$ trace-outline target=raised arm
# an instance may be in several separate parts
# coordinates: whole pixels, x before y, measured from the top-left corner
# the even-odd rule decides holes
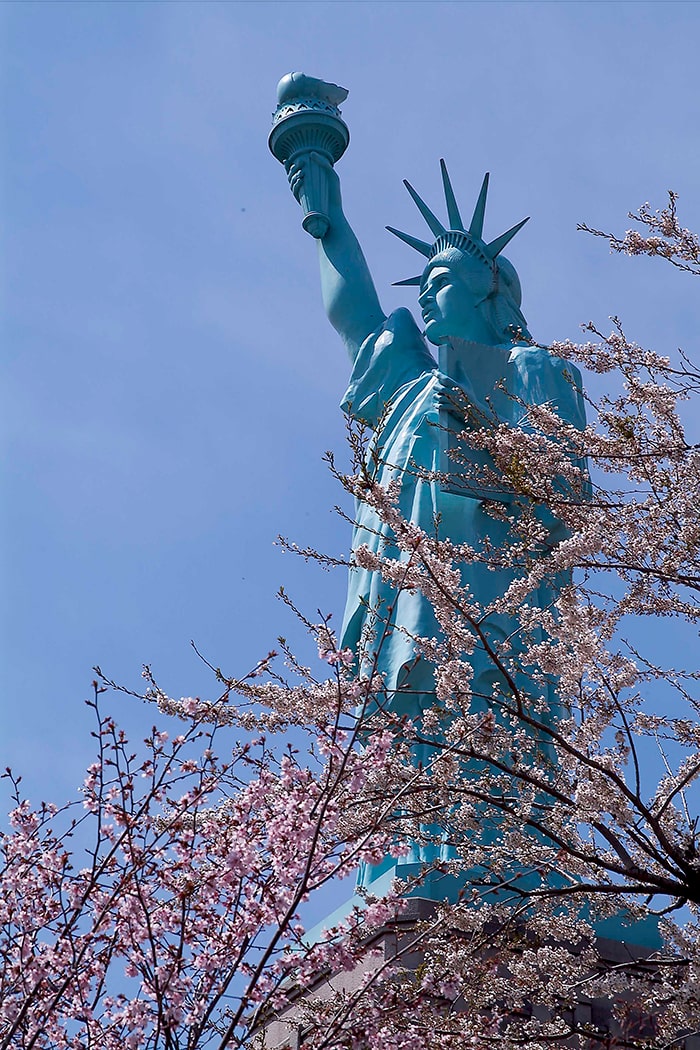
[[[370,272],[358,241],[343,212],[339,178],[332,166],[317,153],[312,153],[299,162],[289,165],[287,171],[291,189],[298,200],[305,179],[326,179],[328,186],[329,214],[330,224],[326,235],[317,241],[318,247],[323,302],[329,320],[341,337],[353,362],[363,342],[385,319]]]

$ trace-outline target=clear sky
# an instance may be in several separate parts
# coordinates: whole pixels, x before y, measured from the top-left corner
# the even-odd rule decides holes
[[[648,200],[661,207],[669,187],[678,191],[684,224],[700,228],[700,102],[696,65],[700,10],[696,3],[341,3],[91,2],[2,4],[4,299],[2,590],[3,646],[0,764],[23,770],[30,793],[63,798],[79,783],[91,752],[86,698],[95,662],[119,681],[138,686],[142,662],[152,663],[164,687],[177,696],[210,692],[211,679],[189,648],[189,639],[230,674],[242,673],[294,626],[274,595],[282,583],[311,616],[318,606],[341,619],[345,579],[310,569],[272,545],[277,533],[339,554],[347,547],[349,527],[331,513],[340,496],[321,461],[325,449],[343,450],[343,420],[338,408],[348,374],[347,360],[321,309],[314,246],[266,141],[279,77],[297,68],[350,88],[343,111],[351,130],[351,146],[339,166],[347,212],[365,249],[385,309],[414,303],[416,290],[389,286],[415,272],[415,254],[384,231],[385,223],[425,235],[400,180],[406,176],[437,209],[440,205],[438,158],[444,156],[466,212],[487,169],[493,174],[485,234],[491,238],[529,213],[533,219],[508,250],[524,285],[524,311],[536,339],[577,337],[579,322],[620,314],[631,336],[662,351],[694,348],[700,323],[700,305],[693,279],[668,273],[659,263],[611,258],[604,244],[575,231],[577,221],[622,230],[629,210]],[[135,727],[148,721],[124,702],[123,721]]]

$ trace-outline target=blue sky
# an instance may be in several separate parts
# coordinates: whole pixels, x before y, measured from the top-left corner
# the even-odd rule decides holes
[[[300,564],[272,544],[278,532],[338,554],[348,545],[348,527],[331,513],[340,496],[320,459],[326,449],[343,450],[343,419],[337,407],[347,380],[347,360],[321,309],[313,242],[299,227],[301,215],[266,144],[278,78],[296,68],[346,85],[351,146],[339,166],[347,212],[365,249],[385,309],[414,304],[415,290],[390,288],[415,270],[411,251],[384,232],[386,223],[424,235],[400,180],[406,176],[436,208],[440,203],[438,159],[444,156],[466,211],[487,169],[493,173],[485,233],[491,238],[529,213],[533,218],[508,251],[523,283],[525,314],[537,339],[577,337],[579,322],[620,314],[631,336],[661,351],[694,350],[700,309],[693,280],[649,262],[610,257],[604,244],[576,232],[576,222],[624,230],[627,211],[646,200],[662,206],[669,187],[678,191],[684,224],[700,227],[700,103],[694,63],[700,11],[696,3],[203,3],[5,3],[1,9],[5,108],[3,135],[4,306],[2,587],[3,645],[0,763],[23,771],[30,793],[62,798],[70,794],[91,754],[86,698],[95,662],[119,681],[138,685],[141,663],[151,662],[165,688],[177,695],[209,692],[210,678],[189,648],[189,639],[231,674],[240,674],[294,627],[274,593],[283,584],[305,610],[343,611],[344,580]],[[124,703],[120,717],[137,731],[150,717]]]

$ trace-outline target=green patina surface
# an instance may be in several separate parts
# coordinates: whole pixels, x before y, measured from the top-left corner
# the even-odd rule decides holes
[[[580,374],[575,367],[533,344],[521,306],[521,285],[515,268],[501,253],[527,219],[488,241],[484,237],[489,176],[484,177],[469,223],[464,223],[445,163],[440,164],[447,219],[444,224],[407,181],[405,185],[432,235],[429,241],[390,227],[386,228],[423,257],[422,273],[396,283],[417,287],[422,326],[403,307],[388,314],[383,310],[361,248],[344,214],[335,164],[348,145],[349,134],[338,107],[348,93],[338,86],[296,72],[282,79],[269,147],[287,171],[292,191],[304,210],[303,226],[317,241],[324,306],[351,359],[351,375],[341,406],[344,412],[374,430],[366,468],[383,487],[400,480],[399,509],[405,518],[431,533],[470,547],[478,553],[506,547],[513,537],[509,517],[517,516],[523,488],[517,461],[511,464],[510,476],[489,477],[489,456],[454,436],[464,425],[464,408],[475,427],[505,425],[531,433],[526,406],[545,404],[555,409],[563,422],[582,430],[586,421]],[[395,589],[375,571],[351,568],[340,644],[360,653],[361,664],[383,673],[388,708],[420,722],[421,712],[435,704],[433,668],[417,653],[412,638],[440,634],[432,607],[421,592]],[[524,697],[533,693],[532,669],[527,666],[516,619],[502,614],[487,615],[480,625],[490,648],[506,647]],[[502,594],[518,574],[513,566],[494,567],[492,559],[476,557],[460,567],[462,583],[483,609]],[[440,859],[441,848],[416,846],[409,857],[362,868],[358,882],[372,892],[385,892],[393,878],[413,877],[424,863]],[[357,500],[353,544],[401,559],[391,530],[368,503]],[[478,642],[471,656],[474,695],[488,698],[498,686],[498,673],[484,645]],[[454,898],[467,878],[433,876],[422,886],[419,895],[437,899]],[[530,603],[549,609],[569,577],[546,575]],[[562,715],[554,680],[540,686],[551,721]],[[621,919],[608,921],[602,935],[635,941],[631,928]],[[550,513],[545,521],[552,545],[567,534]],[[637,929],[642,944],[658,940],[658,931]],[[492,513],[493,503],[503,505],[502,521]],[[459,469],[450,453],[451,447],[462,457]],[[415,748],[416,762],[430,757]],[[462,409],[456,414],[452,406],[457,398]],[[586,498],[585,482],[577,498]],[[455,856],[445,848],[444,860]]]

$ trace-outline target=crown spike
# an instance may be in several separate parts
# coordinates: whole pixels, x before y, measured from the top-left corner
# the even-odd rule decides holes
[[[403,180],[406,187],[414,202],[420,211],[435,237],[438,237],[447,232],[444,227],[413,188],[407,180]]]
[[[472,218],[468,231],[471,236],[481,238],[483,233],[483,229],[489,181],[489,173],[487,172],[484,177]]]
[[[444,192],[447,207],[450,229],[453,230],[464,231],[464,227],[444,159],[440,159],[440,163]]]
[[[422,281],[422,277],[421,275],[414,277],[391,283],[394,286],[415,286],[420,287]]]
[[[531,218],[528,216],[520,222],[498,237],[486,245],[486,252],[491,259],[495,259],[506,246],[525,224]]]
[[[432,246],[426,242],[412,236],[387,225],[386,229],[427,258],[430,257]]]

